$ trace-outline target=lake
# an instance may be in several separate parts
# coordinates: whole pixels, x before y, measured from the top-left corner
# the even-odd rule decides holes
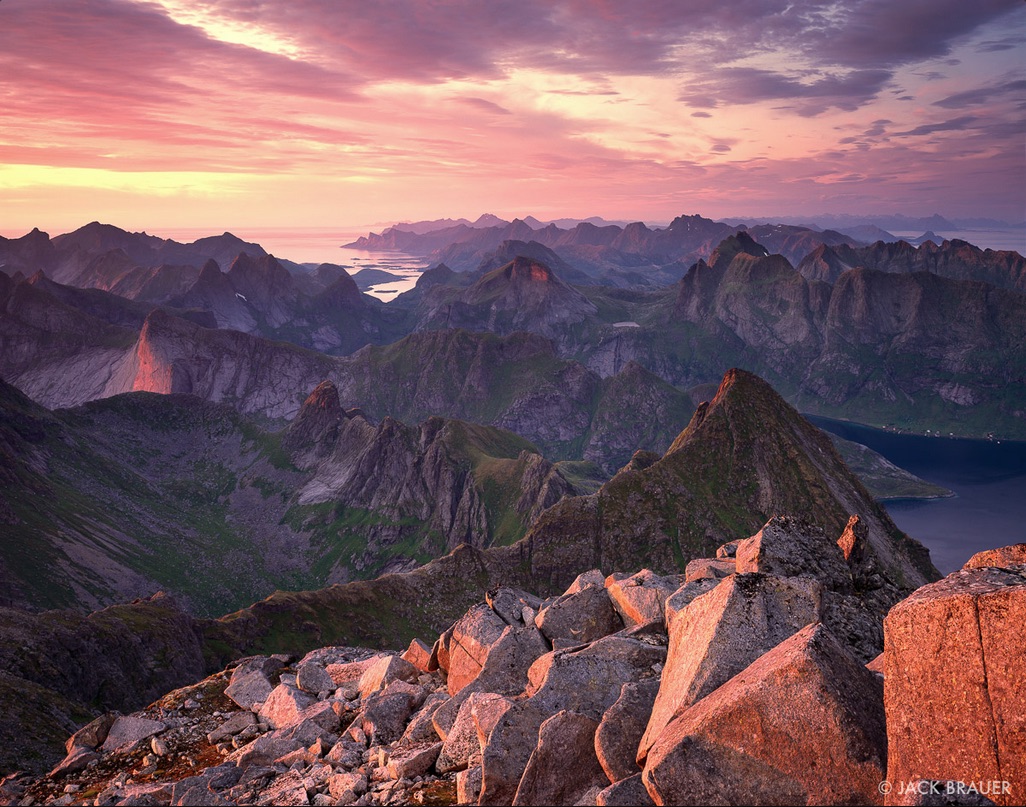
[[[897,525],[929,548],[934,563],[943,575],[955,571],[975,552],[1026,541],[1026,442],[977,440],[898,434],[853,423],[806,415],[809,420],[825,430],[868,446],[899,466],[926,480],[951,489],[956,497],[936,500],[899,500],[885,503],[886,508]]]

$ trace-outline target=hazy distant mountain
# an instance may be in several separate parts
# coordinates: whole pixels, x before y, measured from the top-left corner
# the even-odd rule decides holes
[[[877,242],[869,246],[855,247],[840,245],[819,247],[798,264],[797,270],[806,277],[833,283],[845,270],[856,267],[895,273],[928,272],[953,279],[982,281],[997,287],[1026,293],[1026,258],[1016,252],[1006,251],[982,250],[966,242],[955,239],[938,241],[929,239],[917,248],[906,241],[890,243]]]
[[[360,249],[390,249],[427,255],[457,271],[471,271],[505,241],[514,240],[538,243],[555,251],[561,260],[602,284],[639,288],[665,285],[679,279],[692,262],[707,255],[719,242],[736,231],[736,227],[697,216],[680,216],[664,228],[650,228],[640,221],[622,226],[597,220],[576,221],[571,227],[563,228],[554,223],[544,225],[536,219],[515,221],[481,228],[461,224],[420,234],[395,228],[362,237],[348,246]],[[761,225],[755,228],[754,236],[793,262],[798,261],[820,244],[857,244],[855,240],[840,233],[786,225]]]

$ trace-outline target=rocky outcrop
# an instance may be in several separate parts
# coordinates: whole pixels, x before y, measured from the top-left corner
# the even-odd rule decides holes
[[[885,621],[884,683],[887,708],[888,755],[887,777],[894,788],[889,803],[898,803],[899,784],[922,779],[974,783],[1006,783],[982,793],[998,804],[1017,804],[1026,788],[1026,702],[1021,684],[1026,674],[1019,638],[1026,613],[1026,564],[968,567],[919,590],[893,608]],[[1015,560],[1015,548],[993,554]]]
[[[916,247],[905,241],[888,242],[880,241],[868,246],[821,245],[805,256],[797,265],[797,270],[806,277],[834,283],[845,270],[858,267],[891,273],[909,274],[917,272],[925,272],[957,280],[982,281],[999,288],[1026,292],[1026,258],[1013,251],[982,250],[964,241],[955,239],[940,241],[928,241]]]
[[[655,803],[730,804],[881,804],[880,783],[884,780],[887,742],[883,710],[883,695],[879,681],[843,649],[822,625],[810,625],[767,652],[726,683],[679,715],[663,730],[649,752],[642,779]]]
[[[507,264],[486,274],[471,286],[454,294],[452,289],[439,288],[426,299],[427,311],[421,318],[419,328],[428,330],[460,328],[477,331],[487,331],[503,335],[518,331],[527,331],[560,340],[571,327],[596,314],[597,308],[579,292],[560,280],[547,265],[528,257],[518,256]]]
[[[347,647],[322,647],[289,664],[284,656],[247,657],[195,685],[167,694],[142,712],[126,716],[110,715],[81,729],[67,742],[67,759],[48,776],[4,782],[3,791],[38,801],[89,790],[102,801],[145,799],[154,804],[193,803],[198,799],[237,804],[295,803],[392,804],[440,800],[464,804],[881,803],[887,739],[882,683],[821,622],[780,630],[786,619],[751,620],[735,654],[738,660],[719,686],[711,685],[672,711],[645,754],[642,733],[649,712],[677,690],[690,662],[674,626],[717,601],[731,602],[740,586],[821,587],[836,583],[833,568],[817,563],[784,578],[751,571],[684,584],[666,599],[671,647],[668,656],[663,619],[603,635],[569,648],[549,650],[544,636],[530,625],[541,602],[523,590],[495,589],[440,635],[424,672],[392,654]],[[591,569],[562,594],[584,622],[600,624],[605,605],[584,593],[652,575],[602,574]],[[511,635],[532,630],[539,654],[527,669],[503,650]],[[781,517],[750,539],[763,563],[779,556],[773,546],[790,520]],[[806,526],[788,533],[796,544],[787,556],[792,562],[826,550],[820,536]],[[1005,611],[983,606],[979,624],[983,636],[1000,627]],[[737,633],[726,610],[708,618],[711,636]],[[1018,712],[998,700],[998,711],[1010,722]],[[1000,680],[991,678],[992,694],[1008,699]],[[1001,571],[990,567],[962,575],[994,575]],[[914,596],[930,602],[934,584]],[[438,720],[443,711],[456,712],[454,721]],[[778,605],[800,611],[784,597]]]

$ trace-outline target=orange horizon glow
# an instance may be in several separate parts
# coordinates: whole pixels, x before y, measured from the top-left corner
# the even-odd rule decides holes
[[[0,231],[23,234],[35,226],[57,234],[97,219],[131,230],[347,227],[376,222],[494,215],[661,221],[694,211],[711,218],[832,213],[968,216],[1021,221],[1026,209],[1026,160],[1022,151],[1024,10],[1006,3],[922,2],[841,4],[755,0],[731,8],[704,0],[630,7],[598,2],[472,4],[403,2],[382,7],[324,0],[300,0],[287,6],[256,0],[106,0],[27,2],[0,3]]]

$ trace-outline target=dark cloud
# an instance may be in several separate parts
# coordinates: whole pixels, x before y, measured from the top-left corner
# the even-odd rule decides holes
[[[946,131],[960,131],[972,128],[978,128],[972,125],[980,119],[976,116],[964,116],[938,123],[920,125],[909,131],[893,133],[899,137],[921,136]]]
[[[691,113],[691,117],[698,118],[709,118],[714,117],[709,113],[701,110]]]
[[[703,85],[695,86],[692,91],[682,94],[678,99],[694,106],[715,106],[721,103],[750,103],[762,101],[793,100],[801,102],[793,108],[801,115],[814,115],[830,107],[853,110],[875,96],[891,78],[891,72],[884,70],[866,70],[852,71],[844,75],[823,75],[804,81],[764,69],[727,67],[713,71]]]
[[[457,102],[477,109],[488,113],[506,115],[512,115],[511,111],[500,105],[482,98],[474,97],[460,97],[453,99]]]
[[[1026,80],[1019,79],[1005,82],[987,87],[980,87],[954,94],[934,103],[934,105],[946,108],[956,109],[972,105],[985,103],[996,97],[1012,94],[1019,96],[1026,88]]]

